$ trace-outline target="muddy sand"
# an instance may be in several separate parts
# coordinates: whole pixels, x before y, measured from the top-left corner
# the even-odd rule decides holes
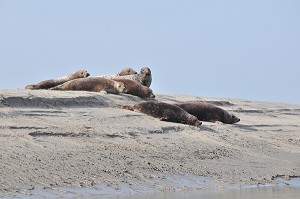
[[[0,91],[0,196],[12,196],[16,194],[31,195],[36,190],[61,190],[58,188],[94,188],[99,191],[107,189],[113,190],[152,191],[202,189],[233,184],[238,185],[252,185],[268,183],[276,184],[275,177],[280,176],[293,177],[300,176],[300,105],[232,99],[214,98],[180,95],[168,95],[156,94],[156,100],[174,103],[189,101],[207,101],[233,113],[241,119],[239,123],[231,125],[205,122],[199,127],[166,122],[138,113],[120,109],[120,105],[141,102],[141,98],[128,95],[115,95],[86,92],[58,91],[13,89]]]

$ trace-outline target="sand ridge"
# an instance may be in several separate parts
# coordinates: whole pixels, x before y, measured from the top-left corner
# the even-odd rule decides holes
[[[124,184],[134,190],[142,190],[146,187],[159,190],[181,185],[167,180],[175,176],[203,176],[211,178],[215,184],[247,184],[270,183],[274,182],[273,176],[279,175],[294,176],[300,176],[300,105],[232,99],[212,98],[182,95],[156,95],[156,99],[163,102],[174,103],[189,101],[204,101],[212,103],[236,115],[242,120],[238,123],[233,125],[226,125],[204,122],[200,127],[164,122],[142,114],[120,109],[120,105],[140,102],[144,99],[124,94],[118,95],[102,94],[89,92],[35,90],[13,89],[0,91],[0,196],[11,195],[16,193],[29,194],[36,189],[49,189],[53,190],[57,187],[92,187],[99,185],[120,189]]]

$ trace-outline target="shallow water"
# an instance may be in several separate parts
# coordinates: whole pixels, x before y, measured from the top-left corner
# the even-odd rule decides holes
[[[241,199],[239,198],[248,199],[258,198],[269,199],[300,199],[300,187],[280,186],[281,187],[264,186],[266,187],[250,188],[243,188],[239,189],[233,188],[229,189],[211,190],[187,191],[177,191],[163,192],[143,194],[121,194],[116,195],[103,192],[102,194],[97,193],[97,191],[85,190],[80,195],[78,192],[75,194],[71,192],[57,195],[48,194],[44,193],[35,195],[35,197],[52,198],[79,198],[94,199],[98,198],[117,199],[141,199],[139,198],[148,199],[199,199],[197,198],[206,199]]]
[[[248,188],[238,189],[216,190],[204,191],[182,192],[171,192],[163,193],[134,195],[111,197],[107,197],[113,199],[136,199],[140,198],[149,199],[188,199],[199,199],[197,198],[206,199],[241,199],[239,198],[248,199],[258,198],[269,199],[300,199],[300,188],[288,187],[261,187],[259,188]]]
[[[150,199],[180,199],[184,198],[191,199],[197,198],[210,199],[233,199],[238,198],[249,199],[255,198],[274,199],[278,198],[291,199],[300,199],[300,178],[293,178],[289,180],[281,178],[276,178],[276,185],[272,184],[264,184],[248,186],[231,185],[227,185],[219,187],[213,186],[213,182],[206,178],[202,177],[195,179],[182,179],[178,181],[178,179],[174,178],[167,180],[174,185],[188,186],[190,189],[170,189],[170,191],[157,192],[153,189],[145,189],[138,191],[133,190],[124,185],[121,189],[115,189],[110,187],[96,186],[92,188],[68,188],[64,187],[48,190],[33,190],[31,194],[26,196],[24,195],[14,195],[18,198],[30,198],[34,197],[43,198],[81,198],[94,199],[98,198],[119,199],[137,199],[141,198]]]

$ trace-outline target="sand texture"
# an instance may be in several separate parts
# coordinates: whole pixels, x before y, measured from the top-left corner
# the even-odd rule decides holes
[[[196,179],[200,176],[210,179],[210,186],[220,186],[224,184],[233,184],[246,185],[266,183],[275,183],[273,177],[278,175],[295,176],[300,176],[300,105],[277,103],[177,95],[164,95],[156,94],[156,100],[164,102],[175,103],[187,101],[206,101],[214,104],[238,116],[242,120],[234,125],[205,122],[199,127],[159,121],[159,120],[136,112],[120,109],[120,105],[131,104],[142,101],[141,98],[123,94],[115,95],[86,92],[35,90],[29,90],[0,90],[0,196],[9,196],[17,193],[30,194],[35,190],[55,190],[61,187],[97,187],[101,192],[100,186],[120,190],[124,189],[142,191],[146,190],[189,189],[188,185],[179,182],[183,179]],[[192,186],[198,187],[196,182]]]

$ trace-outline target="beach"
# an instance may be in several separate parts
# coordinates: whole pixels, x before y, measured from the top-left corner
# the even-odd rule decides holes
[[[60,187],[75,188],[94,188],[99,191],[106,189],[121,191],[129,190],[139,192],[175,190],[209,189],[213,187],[225,187],[230,185],[243,186],[271,184],[276,185],[278,176],[289,180],[300,176],[300,105],[272,102],[265,102],[240,99],[218,98],[172,94],[156,94],[155,100],[170,103],[176,103],[190,101],[203,101],[211,103],[234,114],[242,120],[236,124],[226,124],[205,122],[199,127],[167,122],[139,113],[121,109],[121,105],[143,102],[141,98],[123,94],[117,95],[78,91],[63,91],[8,89],[1,89],[0,97],[0,196],[14,196],[15,194],[32,195],[35,190],[48,190],[57,191]],[[187,184],[183,179],[189,180]]]

